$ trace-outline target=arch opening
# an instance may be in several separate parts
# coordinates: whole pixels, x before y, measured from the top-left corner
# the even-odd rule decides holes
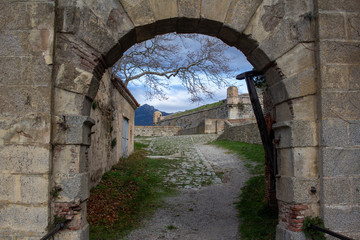
[[[236,99],[238,97],[237,90],[236,92]],[[233,98],[235,98],[234,95]],[[236,75],[235,73],[234,76]],[[232,117],[235,118],[237,117]],[[252,110],[251,109],[251,111],[252,111]],[[154,117],[155,117],[155,116],[154,115]]]

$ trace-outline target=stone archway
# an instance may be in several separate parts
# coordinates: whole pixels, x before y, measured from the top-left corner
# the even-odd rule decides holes
[[[300,204],[306,206],[306,210],[318,215],[317,197],[309,194],[303,194],[301,199],[297,194],[318,185],[316,168],[317,150],[317,138],[312,136],[316,131],[315,107],[316,79],[314,66],[315,58],[314,52],[310,50],[314,48],[314,24],[313,20],[300,16],[309,12],[313,12],[312,5],[305,2],[297,3],[297,7],[284,2],[270,5],[260,1],[202,1],[186,1],[182,4],[175,1],[122,1],[122,4],[107,6],[96,4],[86,6],[91,9],[72,7],[74,19],[78,10],[80,17],[77,21],[84,24],[84,30],[79,29],[77,34],[58,33],[58,47],[63,50],[58,54],[64,55],[64,60],[56,63],[59,69],[56,75],[55,100],[55,115],[63,115],[76,114],[80,116],[71,116],[67,122],[72,122],[71,118],[78,119],[81,115],[81,121],[76,121],[75,129],[89,129],[90,125],[86,125],[87,118],[82,116],[87,115],[86,110],[100,80],[103,72],[120,58],[122,53],[134,44],[151,38],[157,35],[171,32],[186,33],[199,33],[218,37],[228,44],[240,48],[257,70],[264,72],[271,91],[274,109],[269,109],[276,122],[275,126],[276,138],[281,140],[278,146],[279,156],[287,166],[280,166],[282,178],[278,180],[279,195],[278,199],[282,210],[287,212]],[[60,108],[61,94],[73,94],[72,99],[81,98],[80,105],[70,108],[68,103]],[[293,234],[300,229],[287,221],[289,217],[284,217],[279,229]],[[90,70],[93,77],[86,80],[85,91],[74,93],[74,89],[84,89],[84,84],[74,86],[78,81],[73,80],[85,75],[91,77]],[[85,143],[53,141],[57,148],[63,144],[76,146],[86,144],[86,140],[82,139]],[[307,154],[302,166],[288,166],[298,164],[295,153]],[[64,6],[62,24],[67,23],[68,9]],[[60,197],[57,201],[61,204],[68,201],[72,202],[76,199],[65,199]],[[61,128],[57,128],[54,137],[63,135]],[[85,187],[79,184],[77,192],[84,192]],[[86,73],[73,70],[77,66]],[[76,178],[83,177],[84,173],[79,172]],[[87,197],[86,193],[80,200],[85,201]],[[106,23],[106,27],[97,24],[101,22]],[[290,10],[296,7],[296,15]],[[304,133],[308,134],[307,138],[299,135]],[[295,169],[300,169],[301,173],[294,173]],[[62,77],[68,73],[75,75]],[[67,109],[77,109],[74,113]],[[70,101],[75,103],[80,101]]]
[[[242,51],[257,70],[264,72],[271,93],[272,107],[270,113],[276,122],[273,126],[277,143],[279,174],[277,181],[277,197],[280,208],[280,221],[277,232],[278,239],[301,238],[301,222],[304,215],[321,215],[332,230],[358,235],[359,224],[351,222],[359,215],[348,213],[359,208],[356,190],[359,180],[359,172],[346,168],[347,164],[353,163],[358,170],[355,160],[359,145],[358,136],[359,110],[351,104],[351,99],[359,99],[359,88],[354,79],[360,67],[360,51],[356,46],[360,40],[354,29],[343,23],[357,21],[360,7],[357,0],[342,1],[302,0],[298,1],[280,0],[160,0],[113,0],[109,1],[80,0],[40,3],[2,3],[2,12],[13,12],[17,9],[31,9],[30,20],[6,27],[5,39],[26,39],[27,43],[12,41],[11,46],[29,50],[23,54],[34,56],[38,62],[30,62],[16,51],[14,56],[4,51],[4,55],[12,56],[15,67],[17,59],[29,67],[33,65],[47,72],[38,71],[38,77],[44,76],[48,95],[43,94],[41,85],[22,83],[25,87],[29,85],[50,100],[46,108],[35,107],[42,102],[24,88],[14,91],[10,83],[5,83],[7,92],[3,98],[15,91],[20,93],[24,106],[29,105],[34,114],[47,113],[36,120],[44,122],[48,137],[39,145],[37,138],[26,138],[31,127],[21,123],[15,133],[21,139],[8,138],[1,145],[5,159],[11,159],[10,152],[22,145],[24,140],[43,151],[41,174],[48,177],[39,178],[36,170],[29,171],[0,169],[10,185],[4,193],[0,193],[1,200],[6,206],[1,214],[32,212],[41,209],[41,214],[36,215],[38,220],[24,228],[10,226],[5,221],[20,223],[31,221],[7,218],[0,225],[12,236],[26,236],[43,233],[54,209],[76,206],[81,208],[72,223],[73,231],[63,231],[58,239],[87,239],[86,200],[89,194],[88,185],[88,174],[83,164],[86,160],[85,151],[90,142],[88,136],[93,123],[89,116],[91,101],[95,97],[101,78],[106,70],[132,45],[158,35],[171,32],[207,34],[218,38]],[[48,186],[49,191],[38,198],[22,198],[22,193],[11,196],[10,191],[18,186],[19,176],[23,179],[29,178],[31,183],[24,182],[21,189],[27,186],[37,189],[37,185]],[[50,193],[54,185],[53,180],[64,189],[52,203]],[[4,111],[1,116],[14,119],[18,116],[13,109],[2,107]],[[26,156],[25,149],[20,149],[17,159],[26,158],[35,161],[37,155],[30,153]],[[17,35],[13,31],[24,28],[32,29],[28,35]],[[346,184],[343,194],[337,193],[333,186],[339,186]],[[66,166],[70,162],[75,163],[76,169],[70,174]],[[335,169],[340,157],[333,157],[336,153],[342,156],[341,169]],[[3,135],[8,134],[16,130],[8,128]],[[334,75],[341,79],[343,84],[338,84]],[[338,23],[336,31],[332,29],[334,22]],[[53,74],[49,76],[49,68]]]

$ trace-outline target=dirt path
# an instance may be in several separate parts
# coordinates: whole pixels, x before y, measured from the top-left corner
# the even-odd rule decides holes
[[[198,181],[183,177],[178,178],[179,181],[191,182],[193,184],[180,184],[180,194],[174,197],[170,197],[165,200],[165,204],[163,208],[157,210],[152,218],[144,222],[144,227],[133,231],[128,237],[129,240],[145,240],[166,239],[197,240],[227,240],[240,239],[238,231],[238,220],[234,204],[239,194],[241,188],[249,176],[242,162],[237,155],[229,153],[227,151],[205,143],[214,139],[214,137],[196,135],[194,136],[182,136],[163,139],[167,146],[173,144],[173,148],[187,157],[185,167],[189,168],[198,173],[191,176],[191,178],[201,179]],[[212,179],[212,184],[208,186],[199,186],[198,182],[203,182],[205,178]],[[162,139],[158,139],[151,144],[153,149],[158,149],[157,143],[161,145]],[[178,171],[183,173],[187,169]]]

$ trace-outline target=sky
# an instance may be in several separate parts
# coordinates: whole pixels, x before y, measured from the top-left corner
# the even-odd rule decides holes
[[[211,89],[213,89],[214,95],[212,99],[208,99],[204,98],[201,102],[190,102],[190,95],[187,91],[181,84],[180,80],[173,78],[169,81],[171,81],[171,89],[164,89],[168,99],[146,99],[145,88],[141,82],[141,81],[134,82],[130,82],[128,86],[129,89],[136,99],[141,105],[146,104],[154,106],[158,110],[170,113],[174,113],[179,111],[183,111],[195,108],[205,104],[213,103],[226,98],[227,86],[219,89],[215,86],[207,86]],[[236,69],[234,77],[226,80],[229,82],[228,86],[236,86],[239,90],[239,94],[247,92],[245,81],[243,80],[240,81],[235,79],[236,75],[246,71],[249,71],[253,69],[252,65],[248,62],[242,52],[232,46],[225,51],[226,56],[230,59],[230,66],[234,69]]]

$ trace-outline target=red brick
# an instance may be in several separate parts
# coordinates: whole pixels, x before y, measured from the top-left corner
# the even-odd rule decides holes
[[[75,226],[73,227],[69,227],[69,229],[75,231],[80,229],[80,226]]]
[[[288,227],[288,229],[294,232],[300,232],[303,230],[301,229],[290,227]]]
[[[300,211],[308,209],[308,206],[306,205],[296,205],[292,207],[291,210],[296,211]]]
[[[291,214],[290,217],[292,219],[304,219],[304,216],[302,215]]]
[[[304,219],[290,219],[290,222],[293,223],[303,223],[304,221]]]

